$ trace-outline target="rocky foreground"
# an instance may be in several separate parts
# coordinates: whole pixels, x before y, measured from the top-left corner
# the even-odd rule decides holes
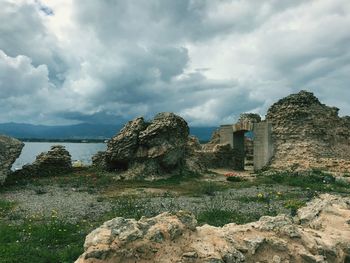
[[[84,247],[85,251],[75,263],[127,262],[218,262],[232,263],[239,262],[326,262],[339,263],[350,262],[350,198],[334,196],[327,194],[315,199],[305,207],[300,209],[295,217],[280,215],[273,217],[264,216],[259,221],[243,225],[229,224],[222,227],[215,227],[207,225],[197,227],[197,222],[192,214],[181,211],[175,214],[164,213],[152,218],[142,218],[138,221],[133,219],[115,218],[106,222],[87,236]]]

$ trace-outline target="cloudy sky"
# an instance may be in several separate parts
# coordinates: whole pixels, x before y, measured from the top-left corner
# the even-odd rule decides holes
[[[21,122],[39,124],[69,124],[82,122],[105,123],[116,123],[141,115],[151,118],[156,112],[171,111],[181,115],[193,126],[209,126],[233,122],[241,112],[255,112],[264,115],[268,106],[283,96],[305,89],[312,91],[326,104],[339,107],[341,115],[350,115],[350,0],[138,0],[0,0],[0,122]]]

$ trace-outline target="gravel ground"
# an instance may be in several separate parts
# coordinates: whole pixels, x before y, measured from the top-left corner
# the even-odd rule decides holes
[[[31,217],[48,218],[54,216],[68,222],[75,222],[81,219],[85,219],[94,218],[95,216],[103,214],[111,209],[111,204],[108,202],[99,200],[98,195],[85,192],[80,192],[73,188],[63,188],[56,186],[48,186],[44,188],[29,187],[30,189],[17,190],[11,192],[1,193],[0,197],[17,203],[16,207],[12,212],[9,219],[19,219],[23,217]]]
[[[54,186],[38,187],[32,186],[27,189],[17,190],[9,192],[0,193],[0,197],[10,201],[14,201],[17,205],[8,218],[10,220],[15,220],[32,217],[47,218],[54,216],[67,222],[77,222],[83,219],[87,220],[96,218],[112,210],[116,216],[125,216],[120,213],[135,214],[139,214],[150,217],[166,211],[175,212],[179,210],[185,210],[193,212],[196,215],[204,211],[212,211],[216,209],[222,210],[233,211],[245,214],[269,214],[271,211],[275,213],[290,213],[284,206],[286,200],[285,195],[290,196],[296,195],[303,196],[303,194],[299,188],[275,185],[273,187],[263,186],[240,189],[232,189],[221,192],[215,192],[214,196],[190,197],[184,196],[176,197],[172,196],[154,197],[140,195],[135,197],[126,196],[110,200],[100,197],[99,193],[90,193],[73,188]],[[266,202],[243,200],[241,198],[256,198],[258,194],[267,194],[270,193],[271,201],[269,207]],[[276,197],[277,192],[283,193],[281,197]]]
[[[276,185],[272,187],[263,186],[240,189],[233,189],[221,192],[216,192],[214,196],[192,197],[183,196],[179,197],[151,197],[132,200],[132,204],[125,204],[126,200],[122,199],[118,200],[114,203],[115,208],[125,209],[126,206],[138,210],[145,216],[150,217],[166,211],[175,212],[181,210],[185,210],[193,212],[196,215],[204,211],[212,211],[216,209],[221,210],[233,211],[244,214],[266,214],[273,212],[278,214],[283,213],[287,214],[291,211],[285,208],[285,202],[289,197],[285,198],[285,195],[292,196],[303,196],[303,192],[299,188],[295,188],[284,186],[278,186]],[[271,199],[269,207],[266,202],[250,201],[242,201],[242,198],[248,197],[257,197],[258,194],[266,194],[270,193]],[[278,197],[276,195],[279,191],[282,195]]]

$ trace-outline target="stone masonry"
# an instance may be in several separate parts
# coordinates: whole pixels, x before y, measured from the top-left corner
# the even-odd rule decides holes
[[[323,104],[315,97],[313,93],[302,91],[280,100],[269,108],[266,118],[272,125],[272,136],[274,144],[274,155],[271,161],[270,167],[274,169],[293,169],[297,170],[322,169],[329,171],[344,173],[350,171],[350,117],[338,117],[339,108],[330,107]]]
[[[350,116],[339,117],[338,113],[339,109],[334,107],[330,107],[323,104],[315,97],[313,93],[305,91],[300,91],[299,93],[290,95],[280,100],[269,108],[268,112],[264,121],[260,121],[260,117],[254,117],[254,114],[243,114],[238,122],[232,125],[223,125],[220,129],[220,144],[230,144],[232,148],[241,149],[239,152],[243,153],[244,146],[243,136],[246,131],[254,131],[254,169],[259,170],[263,168],[269,168],[279,170],[291,169],[292,170],[300,170],[320,169],[338,173],[346,173],[350,172]]]

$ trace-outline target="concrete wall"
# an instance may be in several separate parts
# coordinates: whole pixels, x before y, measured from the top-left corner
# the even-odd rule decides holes
[[[219,128],[220,138],[220,144],[230,144],[233,149],[233,129],[232,125],[221,125],[220,130]]]
[[[254,136],[254,170],[259,170],[266,166],[270,161],[273,155],[273,145],[271,132],[272,130],[272,125],[271,123],[267,121],[262,121],[264,122],[256,123],[254,125],[254,130],[253,128]]]

